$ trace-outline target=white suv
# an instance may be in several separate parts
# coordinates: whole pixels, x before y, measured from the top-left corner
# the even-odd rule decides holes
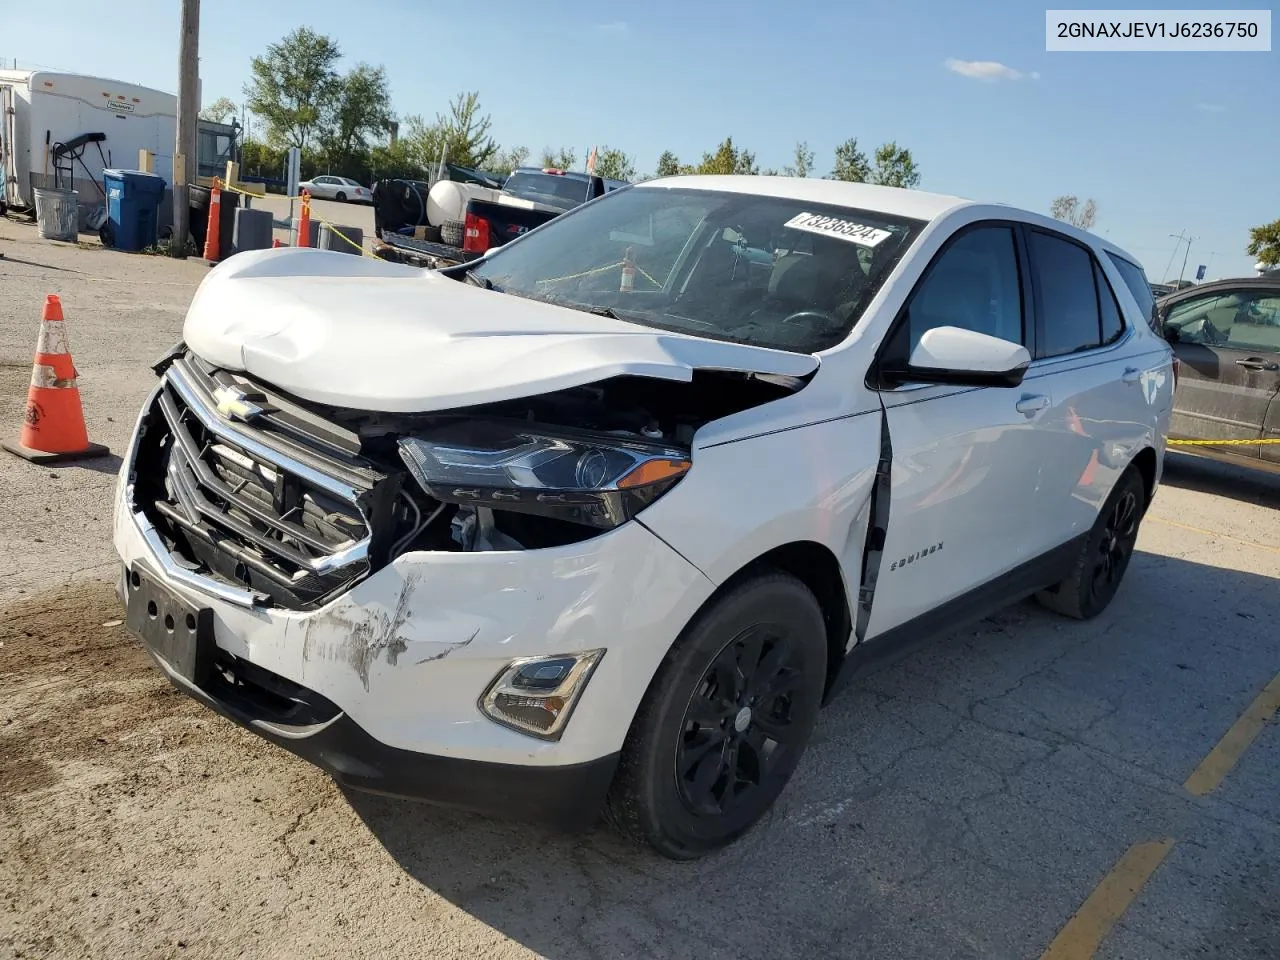
[[[211,270],[191,303],[182,343],[161,360],[121,474],[115,529],[128,622],[178,688],[355,787],[575,826],[607,813],[620,830],[673,858],[696,857],[734,841],[773,804],[799,762],[820,709],[856,664],[901,640],[947,630],[1032,594],[1068,616],[1094,617],[1114,598],[1161,471],[1175,375],[1170,350],[1139,309],[1146,280],[1133,258],[1099,238],[1038,214],[915,191],[821,180],[759,177],[673,177],[625,187],[581,206],[474,262],[436,273],[307,248],[241,253]]]

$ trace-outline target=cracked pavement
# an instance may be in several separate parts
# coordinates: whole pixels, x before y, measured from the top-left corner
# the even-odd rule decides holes
[[[1036,958],[1131,843],[1171,837],[1172,850],[1097,952],[1100,958],[1280,957],[1280,731],[1269,723],[1216,791],[1194,798],[1182,783],[1279,668],[1280,481],[1176,455],[1141,533],[1138,552],[1115,604],[1096,621],[1080,624],[1023,603],[860,676],[823,714],[797,775],[766,822],[728,851],[692,864],[673,864],[627,846],[604,828],[576,837],[337,789],[322,773],[173,693],[122,629],[110,581],[110,472],[71,468],[57,478],[10,457],[0,461],[4,541],[0,589],[0,957],[283,957],[582,958]],[[92,435],[119,449],[150,378],[145,365],[176,339],[186,301],[204,267],[33,242],[34,230],[0,220],[0,243],[25,263],[0,267],[0,430],[16,425],[43,293],[62,292]]]

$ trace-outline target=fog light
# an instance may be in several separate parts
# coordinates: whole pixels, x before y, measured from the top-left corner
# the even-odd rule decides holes
[[[572,654],[517,659],[511,662],[498,674],[479,701],[480,709],[492,720],[523,733],[548,740],[558,740],[582,691],[605,651],[601,649]]]

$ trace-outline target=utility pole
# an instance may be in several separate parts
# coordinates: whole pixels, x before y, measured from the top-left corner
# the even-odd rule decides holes
[[[1177,235],[1170,234],[1169,237],[1178,241],[1175,245],[1163,275],[1159,282],[1166,282],[1171,268],[1172,262],[1181,243],[1188,241],[1184,230]]]
[[[198,49],[200,0],[182,0],[179,72],[179,88],[177,110],[177,133],[173,161],[174,201],[174,231],[171,251],[175,257],[185,258],[189,233],[189,192],[190,174],[195,172],[197,164],[196,154],[198,102]]]
[[[1179,289],[1181,286],[1185,273],[1186,266],[1192,241],[1197,238],[1189,237],[1186,240],[1186,249],[1184,253],[1184,259],[1182,267],[1179,277]]]

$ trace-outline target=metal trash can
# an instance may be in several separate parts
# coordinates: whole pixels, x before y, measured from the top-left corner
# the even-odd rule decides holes
[[[107,220],[99,232],[104,245],[126,251],[140,251],[157,244],[159,206],[164,195],[166,183],[163,178],[155,174],[134,170],[106,169],[102,174],[107,197]]]
[[[235,211],[234,227],[231,242],[230,255],[251,250],[267,249],[272,246],[273,230],[273,216],[269,210],[241,208]]]
[[[319,231],[317,245],[320,249],[358,255],[363,254],[363,230],[358,227],[322,224]]]
[[[78,195],[77,191],[52,188],[35,188],[34,193],[39,237],[46,239],[73,242],[78,239]]]

